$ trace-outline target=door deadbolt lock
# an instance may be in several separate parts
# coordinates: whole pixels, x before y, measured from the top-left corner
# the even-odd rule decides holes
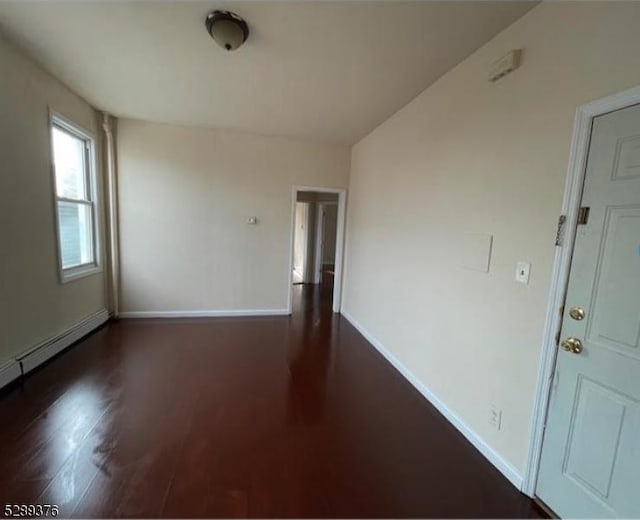
[[[579,307],[575,306],[577,307],[573,307],[569,310],[569,314],[572,319],[579,321],[583,320],[585,318],[586,314],[583,308]]]
[[[576,354],[580,354],[583,350],[583,345],[580,340],[576,338],[571,337],[564,340],[561,344],[562,349],[568,352]]]

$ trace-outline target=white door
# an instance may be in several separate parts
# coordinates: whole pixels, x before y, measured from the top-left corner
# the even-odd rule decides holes
[[[295,210],[294,231],[294,248],[293,277],[294,283],[302,283],[307,281],[306,279],[308,239],[308,220],[309,204],[305,202],[296,202]]]
[[[582,203],[589,210],[587,224],[578,226],[561,332],[561,338],[548,413],[536,494],[561,517],[640,517],[640,106],[634,106],[594,118]]]

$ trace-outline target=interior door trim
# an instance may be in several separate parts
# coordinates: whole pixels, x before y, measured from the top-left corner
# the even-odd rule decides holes
[[[573,133],[561,212],[566,218],[564,238],[555,251],[543,336],[542,353],[539,364],[529,447],[523,475],[522,492],[534,499],[542,448],[542,444],[552,379],[554,373],[557,351],[556,334],[560,327],[562,318],[561,308],[564,302],[567,287],[586,168],[593,119],[598,116],[635,105],[640,103],[640,86],[584,104],[577,108],[574,120]]]

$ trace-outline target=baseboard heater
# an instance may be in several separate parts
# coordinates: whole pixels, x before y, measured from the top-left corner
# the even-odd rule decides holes
[[[8,362],[0,368],[0,388],[8,384],[18,378],[29,373],[40,365],[67,348],[109,320],[109,313],[105,308],[89,316],[82,321],[58,335],[39,344]]]

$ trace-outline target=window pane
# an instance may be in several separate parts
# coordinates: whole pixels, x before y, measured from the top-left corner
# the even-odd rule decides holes
[[[85,142],[81,139],[74,136],[56,127],[52,127],[52,131],[56,186],[57,195],[61,197],[77,199],[87,199],[87,191],[84,159],[85,157]]]
[[[62,262],[63,269],[65,269],[86,264],[94,263],[94,251],[92,237],[93,226],[92,217],[92,206],[80,203],[58,202],[58,216]]]

